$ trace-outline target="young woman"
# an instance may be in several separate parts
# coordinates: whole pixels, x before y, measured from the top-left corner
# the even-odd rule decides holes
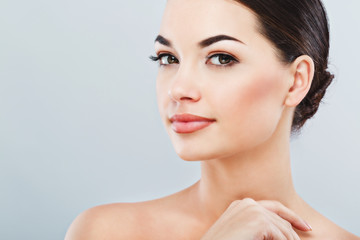
[[[151,58],[160,63],[157,84],[158,103],[161,116],[176,151],[181,158],[188,161],[201,161],[201,179],[187,189],[163,198],[139,203],[121,203],[96,207],[82,213],[73,223],[66,236],[66,240],[85,239],[176,239],[231,240],[294,239],[345,240],[360,239],[336,225],[314,210],[299,197],[294,188],[291,177],[289,143],[291,133],[299,130],[307,120],[314,115],[333,77],[327,70],[329,46],[328,24],[324,8],[319,0],[168,0],[162,22],[160,32],[155,41],[156,56]]]

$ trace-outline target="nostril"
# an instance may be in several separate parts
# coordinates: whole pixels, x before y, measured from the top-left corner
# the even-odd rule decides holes
[[[193,99],[190,97],[182,97],[179,99],[183,101],[190,100],[192,101]]]

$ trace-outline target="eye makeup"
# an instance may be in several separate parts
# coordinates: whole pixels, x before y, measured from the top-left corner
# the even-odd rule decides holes
[[[226,67],[230,67],[239,62],[236,58],[229,54],[225,53],[215,53],[206,58],[206,62],[204,63],[209,64],[218,67],[222,67],[222,68]],[[179,64],[179,60],[174,56],[172,54],[166,53],[162,53],[157,56],[151,56],[149,57],[151,60],[156,62],[159,61],[159,65],[161,66],[175,64]]]

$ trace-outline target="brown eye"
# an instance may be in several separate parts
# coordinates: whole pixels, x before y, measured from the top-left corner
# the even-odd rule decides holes
[[[176,64],[179,63],[179,62],[176,57],[173,56],[169,54],[161,54],[159,57],[160,61],[160,65]]]
[[[229,56],[225,55],[220,55],[219,58],[219,62],[222,64],[228,64],[231,60],[231,58]]]
[[[214,65],[229,65],[234,62],[238,62],[235,58],[229,55],[225,54],[216,54],[210,57],[209,58],[210,63]]]

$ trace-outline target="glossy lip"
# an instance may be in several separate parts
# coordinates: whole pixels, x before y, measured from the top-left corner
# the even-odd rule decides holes
[[[173,130],[177,133],[192,133],[199,130],[204,128],[210,125],[217,120],[211,119],[194,115],[190,114],[176,114],[170,118],[171,125]]]

